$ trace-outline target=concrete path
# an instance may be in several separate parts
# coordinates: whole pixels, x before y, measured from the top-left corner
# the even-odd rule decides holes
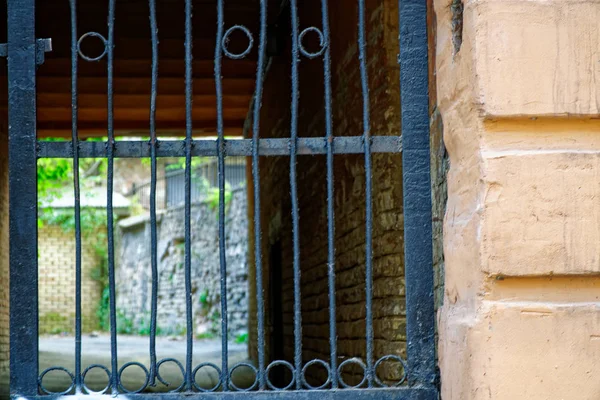
[[[40,372],[51,366],[63,366],[73,373],[74,367],[74,337],[67,337],[52,336],[40,338]],[[149,369],[149,338],[136,336],[119,336],[117,349],[119,368],[127,362],[137,361]],[[82,370],[93,364],[101,364],[111,370],[110,345],[110,338],[107,334],[96,337],[83,336],[82,341]],[[221,367],[221,339],[194,340],[193,367],[201,363],[209,362]],[[185,366],[186,350],[186,341],[182,338],[172,339],[160,337],[157,341],[157,359],[174,358]],[[180,385],[183,379],[180,369],[175,363],[169,362],[160,367],[160,373],[164,380],[172,384],[169,388],[158,382],[156,387],[147,389],[151,391],[167,391]],[[125,387],[129,390],[135,390],[143,385],[146,376],[139,367],[131,366],[123,373],[122,380]],[[63,391],[70,385],[70,380],[64,372],[57,371],[48,373],[43,382],[47,389],[53,391]],[[196,382],[203,388],[215,387],[219,379],[217,371],[209,367],[201,368],[196,376]],[[102,390],[108,382],[107,373],[97,367],[87,375],[85,383],[93,390]],[[229,366],[247,359],[247,345],[229,343]],[[247,368],[238,368],[231,378],[238,387],[248,387],[254,381],[254,374]]]

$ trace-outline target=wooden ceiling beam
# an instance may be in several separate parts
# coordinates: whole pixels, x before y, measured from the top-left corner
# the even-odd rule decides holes
[[[135,133],[141,136],[148,136],[149,132],[148,123],[144,121],[130,121],[114,120],[115,135],[121,136]],[[71,120],[64,121],[48,121],[38,122],[37,126],[38,132],[52,132],[56,133],[60,131],[68,132],[67,136],[71,136]],[[106,121],[80,121],[78,125],[78,130],[80,133],[87,132],[103,132],[102,136],[107,136],[107,127]],[[157,132],[177,132],[182,133],[185,137],[185,120],[180,121],[157,121]],[[217,123],[216,118],[211,119],[197,120],[192,121],[192,125],[195,132],[209,132],[213,133],[217,131],[216,127]],[[244,118],[237,120],[226,120],[224,128],[226,132],[231,129],[235,129],[241,132],[244,124]]]
[[[113,65],[114,77],[134,77],[151,76],[151,59],[138,60],[122,59],[115,59]],[[249,60],[232,60],[224,58],[222,64],[222,74],[225,79],[232,78],[239,78],[256,79],[257,61]],[[71,75],[71,58],[54,58],[48,55],[45,62],[38,70],[38,75],[55,77]],[[159,77],[185,77],[185,64],[183,59],[159,59]],[[105,61],[95,62],[87,62],[81,59],[78,65],[78,76],[82,77],[99,76],[105,76],[107,72],[107,65]],[[192,63],[193,77],[198,78],[214,78],[214,60],[197,60]]]
[[[37,128],[37,138],[57,138],[70,139],[72,135],[70,129],[54,129],[42,126]],[[87,128],[78,130],[79,138],[84,140],[87,138],[107,137],[107,133],[106,129],[98,128]],[[160,129],[156,131],[159,138],[184,138],[186,133],[184,128],[174,128],[170,129]],[[117,129],[114,134],[119,137],[148,137],[150,131],[142,129]],[[210,137],[216,137],[217,133],[215,128],[210,129],[199,129],[193,131],[193,138]],[[241,137],[243,130],[241,127],[229,127],[224,129],[224,135],[228,137]]]
[[[147,77],[139,78],[113,78],[113,89],[115,94],[150,94],[151,88],[151,79]],[[37,81],[37,93],[71,93],[71,77],[39,77]],[[224,95],[252,95],[255,83],[254,79],[223,79],[222,86]],[[78,94],[102,94],[107,92],[107,77],[83,77],[78,79]],[[158,95],[183,95],[186,89],[184,79],[174,78],[158,78]],[[203,78],[193,80],[193,95],[215,95],[215,80]],[[7,90],[5,79],[0,81],[0,90]]]
[[[150,110],[147,108],[114,108],[114,120],[116,125],[122,122],[137,122],[143,124],[147,123],[150,118]],[[72,112],[70,107],[53,108],[43,107],[38,107],[37,112],[37,123],[50,122],[70,121]],[[156,120],[157,124],[164,122],[178,122],[185,126],[186,114],[185,106],[176,108],[160,108],[156,110]],[[94,122],[106,122],[108,117],[107,107],[102,108],[80,108],[78,111],[78,117],[79,123]],[[200,124],[206,121],[215,121],[217,113],[215,108],[199,108],[197,107],[192,109],[192,117],[193,121]],[[223,117],[224,121],[241,121],[247,116],[248,108],[225,108],[223,111]]]
[[[152,45],[150,37],[144,38],[131,38],[123,35],[115,37],[115,44],[113,52],[115,60],[144,59],[150,59],[152,55]],[[166,39],[159,38],[158,53],[160,59],[184,59],[185,54],[184,38]],[[216,37],[210,38],[197,38],[193,40],[193,57],[198,60],[213,60],[216,43]],[[71,53],[71,36],[54,35],[47,35],[53,38],[53,56],[59,58],[69,57]],[[91,58],[101,55],[105,48],[101,40],[93,37],[88,37],[81,42],[81,49],[83,54]],[[238,32],[232,35],[228,44],[228,49],[233,53],[242,53],[248,46],[249,42],[245,35]],[[251,51],[244,60],[256,60],[258,55],[257,47],[258,37],[254,37],[254,43]]]
[[[113,99],[115,109],[149,109],[150,105],[150,95],[126,94],[116,94]],[[47,108],[56,107],[61,108],[71,107],[72,98],[70,93],[51,93],[43,92],[38,94],[37,99],[37,106],[41,108]],[[78,96],[78,105],[80,109],[89,108],[106,108],[108,97],[105,93],[100,94],[80,93]],[[186,100],[183,94],[179,95],[167,94],[157,96],[157,109],[172,108],[185,108]],[[252,97],[251,95],[224,95],[222,104],[225,109],[232,108],[244,108],[247,110],[250,105]],[[192,101],[194,108],[216,108],[216,95],[194,95]]]

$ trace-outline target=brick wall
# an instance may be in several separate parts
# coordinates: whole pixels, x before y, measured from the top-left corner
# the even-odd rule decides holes
[[[72,231],[65,232],[60,226],[46,225],[38,230],[39,267],[39,330],[41,334],[69,332],[74,332],[75,305],[75,237]],[[98,329],[98,319],[96,314],[100,301],[102,284],[97,279],[97,269],[101,263],[94,247],[95,235],[84,235],[82,243],[82,326],[84,333]]]
[[[400,155],[373,155],[373,204],[374,220],[373,243],[374,293],[374,355],[376,359],[386,354],[405,354],[405,313],[402,226],[402,175]],[[335,228],[338,349],[339,362],[350,357],[365,357],[365,173],[363,156],[341,155],[335,157]],[[264,273],[267,342],[265,348],[270,359],[282,356],[288,360],[293,359],[293,298],[291,212],[288,157],[271,157],[261,159],[261,187]],[[314,358],[329,360],[327,273],[326,177],[325,156],[298,156],[298,180],[300,212],[300,242],[302,278],[303,358],[305,362]],[[398,49],[397,0],[387,0],[379,2],[367,2],[367,31],[372,130],[373,135],[398,135],[400,130]],[[362,97],[357,49],[357,7],[344,1],[331,1],[330,6],[332,39],[333,127],[335,136],[358,136],[362,134]],[[262,137],[289,137],[290,61],[288,48],[287,56],[275,57],[265,84],[261,133]],[[302,58],[300,76],[301,99],[298,136],[324,136],[324,98],[322,61]],[[301,7],[300,29],[313,25],[320,27],[319,1],[309,1]],[[283,349],[274,347],[275,307],[281,301],[283,309]],[[250,355],[256,360],[256,320],[250,320]],[[392,380],[398,377],[398,369],[386,365],[378,371],[382,379]],[[313,384],[322,382],[324,370],[311,366],[308,374]],[[281,268],[281,282],[274,281],[273,268]],[[281,247],[281,265],[274,265],[278,257],[279,243]],[[351,383],[358,377],[346,375],[347,382]],[[251,300],[257,290],[251,284]],[[251,317],[256,311],[255,304],[251,304]]]

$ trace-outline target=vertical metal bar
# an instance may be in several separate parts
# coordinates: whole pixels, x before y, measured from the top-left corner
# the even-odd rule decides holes
[[[256,270],[257,322],[258,375],[259,385],[260,391],[266,388],[265,370],[264,339],[264,304],[263,281],[262,261],[260,207],[260,190],[259,157],[260,119],[260,113],[262,104],[263,86],[263,76],[265,71],[266,57],[267,21],[267,0],[260,0],[260,33],[258,61],[253,116],[252,161],[252,170],[254,193],[254,239],[255,249],[254,253]]]
[[[427,3],[420,0],[402,0],[399,7],[400,19],[401,104],[402,112],[403,164],[405,264],[407,309],[408,364],[410,369],[409,384],[434,384],[436,379],[434,331],[432,224],[429,131],[428,45],[427,32]]]
[[[192,49],[192,4],[191,0],[186,0],[185,5],[185,86],[186,108],[185,170],[185,191],[184,195],[185,203],[184,217],[185,243],[185,258],[184,262],[185,280],[186,310],[186,387],[189,391],[193,390],[192,362],[193,358],[193,330],[191,270],[191,205],[192,147],[192,109],[193,89],[192,64],[193,60]]]
[[[157,160],[156,156],[157,144],[156,121],[157,84],[158,78],[158,33],[155,0],[149,0],[149,13],[152,49],[150,112],[150,124],[151,166],[150,220],[151,220],[151,267],[152,281],[151,304],[151,319],[149,347],[150,345],[150,373],[149,386],[155,386],[157,371],[156,342],[158,301],[158,271],[156,205],[157,177]]]
[[[108,133],[107,154],[108,158],[107,167],[107,225],[108,249],[109,302],[111,349],[111,384],[113,396],[118,393],[118,370],[117,347],[116,306],[115,272],[114,255],[114,227],[113,204],[113,189],[114,184],[113,180],[114,170],[114,112],[113,89],[114,34],[115,4],[116,0],[109,0],[107,26],[108,24],[107,57],[107,119]]]
[[[301,281],[300,258],[299,231],[299,212],[297,186],[297,135],[298,117],[299,85],[298,66],[300,58],[299,51],[299,34],[297,8],[297,0],[291,0],[290,6],[292,37],[292,88],[290,142],[290,178],[292,209],[293,262],[294,298],[294,358],[296,382],[296,389],[302,389],[302,326],[301,303]]]
[[[218,138],[217,143],[218,167],[219,207],[219,244],[220,266],[221,314],[222,346],[222,374],[223,390],[228,391],[228,327],[227,304],[227,274],[225,238],[225,147],[223,124],[222,73],[221,69],[222,57],[223,52],[222,47],[224,20],[223,0],[218,0],[217,11],[217,34],[215,50],[215,58],[214,71],[216,91],[217,125]]]
[[[34,396],[38,394],[38,287],[37,238],[37,168],[36,145],[36,89],[35,0],[30,0],[8,1],[8,40],[9,138],[9,191],[10,283],[10,390],[13,395]]]
[[[365,172],[366,176],[365,183],[366,222],[365,239],[365,256],[366,304],[366,371],[368,386],[373,387],[373,323],[372,308],[373,286],[372,259],[372,183],[371,146],[370,105],[369,94],[368,72],[366,60],[367,56],[366,52],[365,15],[365,0],[359,0],[359,11],[358,42],[361,80],[363,101],[363,135],[365,154]]]
[[[72,141],[73,163],[74,199],[75,235],[76,246],[75,251],[75,319],[75,384],[76,394],[81,394],[81,345],[82,333],[81,296],[82,276],[81,272],[82,264],[81,233],[80,192],[79,163],[78,113],[78,55],[77,44],[78,40],[77,33],[77,0],[70,0],[71,20],[71,86],[72,108]]]
[[[328,6],[328,0],[322,0],[322,25],[325,49],[323,62],[324,66],[325,113],[327,145],[327,195],[328,239],[328,283],[329,293],[330,363],[332,373],[331,377],[332,389],[338,388],[337,360],[337,334],[336,325],[335,254],[335,231],[334,198],[334,168],[333,143],[332,108],[331,67],[330,32]]]

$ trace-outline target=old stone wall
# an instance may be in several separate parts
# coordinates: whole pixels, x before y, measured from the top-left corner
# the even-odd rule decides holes
[[[116,191],[124,195],[130,195],[132,192],[135,186],[148,181],[150,176],[150,164],[142,159],[136,158],[117,158],[115,161],[114,170],[115,174],[114,179],[114,187]],[[157,174],[159,179],[164,176],[164,159],[160,157],[157,161]],[[157,190],[157,197],[161,196],[164,190]],[[161,198],[156,200],[160,202]]]
[[[373,183],[374,355],[376,359],[387,354],[405,355],[405,310],[403,257],[402,172],[400,155],[374,154],[373,159]],[[335,187],[334,203],[335,220],[337,332],[338,362],[354,357],[365,357],[365,172],[363,155],[336,155],[334,163]],[[266,348],[268,359],[294,360],[293,278],[293,251],[289,170],[289,157],[270,157],[261,159],[261,219],[263,234],[262,246],[266,321]],[[303,361],[315,358],[329,360],[327,232],[326,161],[325,156],[299,156],[297,166],[300,219],[300,251]],[[367,44],[372,126],[371,135],[398,135],[400,131],[398,45],[398,1],[387,0],[378,2],[367,2]],[[330,1],[331,25],[333,133],[337,136],[359,136],[363,134],[362,99],[357,40],[357,4],[344,1]],[[261,125],[261,137],[290,137],[291,69],[289,46],[284,55],[273,58],[271,68],[266,78]],[[310,60],[302,56],[300,67],[300,96],[298,127],[299,137],[325,136],[323,66],[321,58]],[[320,2],[308,1],[299,9],[301,30],[311,25],[321,27]],[[307,373],[313,384],[320,384],[324,379],[324,369],[314,366]],[[250,354],[256,360],[256,319],[251,318]],[[392,380],[398,377],[399,367],[378,369],[381,379]],[[359,371],[349,368],[345,379],[350,383],[357,379]],[[254,299],[251,303],[251,316],[255,316],[256,305]],[[283,342],[278,341],[278,333],[283,333]],[[257,293],[253,286],[252,300]]]
[[[218,225],[218,210],[208,201],[192,204],[191,238],[192,242],[192,297],[195,329],[195,335],[220,334],[220,298],[220,271]],[[132,324],[135,332],[147,332],[150,319],[151,295],[151,252],[150,223],[147,216],[129,218],[120,223],[121,237],[121,246],[117,270],[117,308],[123,322]],[[161,334],[180,334],[185,332],[186,320],[184,254],[184,207],[177,207],[159,215],[157,223],[158,237],[159,284],[158,289],[158,329]],[[226,222],[227,292],[229,335],[233,337],[247,332],[247,219],[245,190],[235,190],[226,208]]]
[[[46,224],[38,230],[38,262],[39,280],[38,284],[39,296],[39,334],[74,333],[75,322],[75,236],[73,230],[64,230],[61,226]],[[87,234],[83,232],[82,240],[82,331],[87,332],[99,329],[97,311],[99,306],[102,287],[101,279],[102,273],[100,269],[105,267],[102,262],[102,258],[97,252],[97,237],[102,235],[102,232]]]
[[[443,400],[482,399],[541,399],[590,400],[600,397],[600,305],[599,301],[600,273],[600,196],[599,85],[600,3],[596,1],[564,0],[436,0],[438,102],[450,159],[447,207],[444,230],[445,280],[444,303],[440,311],[440,334],[439,351]]]

